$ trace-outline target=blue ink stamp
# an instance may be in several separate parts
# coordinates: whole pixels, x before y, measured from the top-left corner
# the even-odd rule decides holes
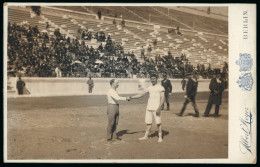
[[[240,69],[239,71],[241,72],[242,71],[250,71],[253,65],[253,60],[250,54],[245,53],[241,54],[240,52],[240,56],[239,60],[236,61],[236,64],[239,65]]]
[[[241,76],[239,78],[237,82],[240,88],[244,91],[250,91],[252,90],[253,82],[252,74],[250,73],[246,73]]]
[[[240,128],[242,133],[241,134],[239,144],[240,151],[244,154],[248,152],[250,152],[252,154],[251,146],[252,140],[252,130],[253,116],[251,112],[248,108],[245,108],[245,111],[243,119],[242,117],[238,118],[240,119]]]

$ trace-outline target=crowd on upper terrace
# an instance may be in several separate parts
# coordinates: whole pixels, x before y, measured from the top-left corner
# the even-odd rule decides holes
[[[49,36],[47,32],[41,33],[36,25],[34,28],[29,25],[20,25],[8,23],[8,69],[9,75],[16,75],[22,72],[24,76],[33,77],[54,77],[58,75],[57,71],[61,71],[61,77],[86,77],[90,76],[95,77],[126,77],[131,78],[135,76],[139,78],[149,77],[149,72],[167,73],[169,77],[179,78],[184,77],[185,73],[196,72],[205,78],[209,77],[213,74],[221,72],[218,70],[211,70],[210,67],[206,69],[203,65],[200,65],[196,68],[189,63],[185,56],[175,57],[169,52],[168,55],[164,56],[157,55],[153,61],[148,55],[144,55],[144,62],[140,63],[137,59],[134,52],[130,53],[124,53],[124,49],[122,45],[113,42],[110,36],[106,36],[104,32],[98,32],[93,35],[87,29],[78,31],[80,33],[82,38],[79,40],[64,36],[60,33],[59,29],[55,29],[54,36]],[[100,44],[96,49],[85,44],[93,38],[100,42]],[[82,35],[84,33],[89,35]]]

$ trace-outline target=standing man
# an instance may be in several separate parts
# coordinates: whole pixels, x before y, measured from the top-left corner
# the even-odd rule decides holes
[[[212,78],[209,86],[210,92],[211,90],[208,102],[205,113],[204,114],[205,117],[208,117],[211,109],[212,105],[215,104],[215,115],[213,116],[217,117],[219,112],[219,106],[221,105],[222,101],[222,92],[224,91],[225,87],[224,81],[220,79],[220,75],[219,74]]]
[[[101,10],[99,9],[97,13],[99,21],[100,19],[101,21]]]
[[[165,90],[164,97],[165,95],[165,100],[167,105],[167,109],[168,111],[170,106],[169,103],[169,96],[172,92],[172,87],[171,83],[169,79],[167,79],[167,75],[165,72],[163,75],[163,81],[162,79],[161,84],[164,88]],[[164,110],[164,102],[162,106],[161,105],[161,110]]]
[[[198,83],[197,79],[197,75],[195,74],[191,75],[190,73],[188,76],[188,81],[186,89],[186,95],[183,97],[186,99],[179,115],[180,116],[182,116],[186,107],[189,102],[191,102],[192,105],[195,111],[195,117],[199,117],[199,112],[195,102],[195,98],[197,91]]]
[[[108,119],[107,136],[107,141],[111,141],[112,140],[114,135],[116,135],[116,128],[118,124],[119,116],[119,105],[118,101],[121,100],[125,101],[131,99],[128,97],[120,97],[117,92],[116,89],[118,88],[119,84],[118,80],[113,79],[109,81],[111,82],[110,83],[111,87],[108,92],[107,95],[108,104],[107,111]],[[117,135],[116,138],[120,140],[120,137],[119,139]]]
[[[149,86],[145,92],[143,93],[138,94],[134,96],[130,97],[131,98],[135,99],[144,96],[149,93],[149,97],[146,109],[145,121],[146,125],[147,125],[146,130],[144,137],[138,139],[141,140],[145,140],[149,139],[149,133],[151,129],[152,125],[152,120],[154,116],[155,120],[158,130],[158,135],[159,137],[158,142],[162,142],[162,135],[161,116],[161,107],[164,102],[164,88],[161,86],[162,85],[157,83],[158,77],[156,74],[151,74],[150,76],[150,80],[152,84],[152,86]]]
[[[23,90],[25,86],[25,82],[21,80],[21,76],[19,74],[19,80],[17,81],[17,85],[16,86],[18,90],[18,94],[21,95],[24,93]]]
[[[87,82],[89,89],[89,93],[92,93],[92,90],[94,86],[94,82],[91,78],[90,76],[89,79]]]
[[[141,58],[145,58],[145,51],[142,45],[141,54]]]

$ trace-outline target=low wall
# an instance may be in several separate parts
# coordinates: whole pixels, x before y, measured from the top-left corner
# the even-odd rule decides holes
[[[28,96],[58,96],[67,95],[65,96],[72,95],[85,95],[89,94],[88,91],[88,87],[87,82],[88,78],[28,78],[25,77],[21,79],[26,83],[26,88],[32,93]],[[150,83],[149,79],[137,79],[119,78],[119,86],[117,90],[119,94],[134,94],[142,91],[151,84]],[[106,94],[106,93],[110,87],[109,81],[112,80],[109,78],[93,78],[94,84],[93,94]],[[210,79],[199,79],[198,91],[200,92],[209,91],[209,85]],[[183,92],[181,83],[181,79],[170,79],[173,87],[173,92]],[[14,92],[13,94],[17,95],[16,84],[18,78],[12,77],[8,79],[8,86]],[[161,82],[160,78],[158,81]],[[7,91],[10,92],[12,91]]]

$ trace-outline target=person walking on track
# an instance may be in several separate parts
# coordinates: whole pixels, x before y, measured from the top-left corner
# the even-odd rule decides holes
[[[185,110],[188,103],[191,102],[192,105],[195,111],[195,117],[199,117],[199,112],[195,102],[195,98],[197,91],[198,83],[197,79],[197,75],[195,74],[189,74],[188,77],[189,78],[188,81],[186,89],[186,95],[183,97],[186,99],[184,103],[180,113],[179,116],[182,116]]]

